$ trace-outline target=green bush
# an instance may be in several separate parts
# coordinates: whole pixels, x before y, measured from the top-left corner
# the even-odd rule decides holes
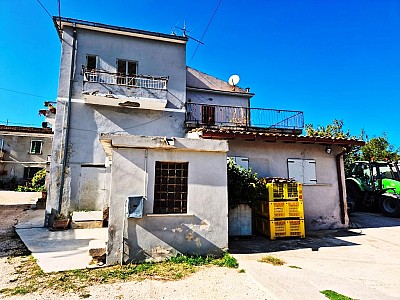
[[[23,192],[37,192],[46,191],[45,186],[46,170],[44,169],[40,170],[33,176],[33,177],[29,186],[23,186],[19,185],[16,190],[16,191]]]
[[[234,208],[241,204],[246,204],[253,207],[259,199],[266,195],[266,185],[258,178],[256,173],[252,173],[252,170],[247,170],[238,165],[231,159],[228,162],[227,172],[228,170],[228,203],[230,208]]]

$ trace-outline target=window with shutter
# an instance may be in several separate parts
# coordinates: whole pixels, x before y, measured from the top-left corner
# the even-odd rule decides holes
[[[304,184],[313,184],[317,183],[316,174],[316,161],[313,159],[288,159],[288,177],[293,179]]]

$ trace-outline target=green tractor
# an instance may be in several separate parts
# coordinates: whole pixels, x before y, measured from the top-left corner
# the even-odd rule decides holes
[[[400,217],[400,175],[398,162],[394,163],[384,162],[377,162],[357,161],[352,166],[350,177],[346,178],[347,201],[349,211],[372,210],[379,209],[385,216],[392,217]]]

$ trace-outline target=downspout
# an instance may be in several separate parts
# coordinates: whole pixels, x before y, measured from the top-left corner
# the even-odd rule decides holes
[[[74,24],[73,33],[72,53],[70,75],[69,90],[67,106],[67,119],[65,135],[65,139],[63,153],[63,157],[61,174],[60,185],[58,204],[58,213],[60,213],[62,208],[62,201],[64,189],[65,173],[66,166],[67,162],[68,147],[69,141],[69,135],[71,115],[71,103],[73,86],[74,76],[75,63],[76,45],[76,39],[77,35],[76,24]]]
[[[344,155],[344,154],[348,152],[349,150],[347,147],[345,150],[339,153],[336,157],[337,174],[338,178],[339,199],[340,209],[341,219],[341,223],[344,224],[345,224],[345,216],[346,212],[345,211],[344,192],[342,178],[342,176],[341,159]]]

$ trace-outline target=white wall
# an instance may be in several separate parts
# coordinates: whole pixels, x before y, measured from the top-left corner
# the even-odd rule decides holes
[[[304,184],[303,191],[306,230],[314,230],[345,227],[348,225],[341,223],[339,191],[336,161],[336,155],[341,151],[340,147],[334,147],[331,154],[325,153],[325,146],[320,145],[293,143],[271,143],[260,141],[229,140],[229,149],[228,156],[240,156],[249,158],[249,167],[261,177],[288,177],[288,168],[287,159],[291,158],[312,159],[316,159],[316,166],[317,184]]]
[[[98,68],[112,72],[116,72],[117,59],[138,61],[138,74],[160,76],[168,76],[167,108],[183,108],[186,100],[186,45],[181,43],[174,43],[93,31],[77,28],[77,48],[72,95],[70,133],[69,131],[68,159],[66,169],[66,180],[64,186],[63,213],[79,208],[80,198],[79,193],[81,165],[104,165],[105,159],[105,154],[99,142],[99,133],[117,133],[151,135],[172,136],[184,136],[184,113],[176,111],[157,111],[124,107],[117,107],[94,105],[89,105],[84,102],[82,94],[83,80],[82,65],[86,66],[86,55],[98,55]],[[57,110],[51,171],[52,180],[48,197],[47,212],[58,208],[58,194],[62,169],[63,150],[66,131],[67,113],[65,104],[69,94],[70,73],[72,53],[72,28],[64,26],[61,60]],[[93,197],[93,209],[102,205]]]
[[[228,218],[226,152],[203,152],[167,150],[163,149],[149,149],[147,161],[145,157],[145,150],[139,149],[122,149],[114,148],[112,160],[112,174],[110,204],[108,263],[115,263],[119,261],[122,252],[121,239],[125,220],[125,233],[126,243],[123,249],[130,254],[123,259],[126,260],[160,259],[180,253],[191,254],[221,254],[228,246]],[[188,162],[188,187],[187,214],[153,214],[155,161]],[[145,179],[147,173],[147,199],[144,204],[144,217],[140,219],[124,219],[124,205],[127,197],[131,195],[144,195]],[[147,171],[144,169],[147,163]]]

